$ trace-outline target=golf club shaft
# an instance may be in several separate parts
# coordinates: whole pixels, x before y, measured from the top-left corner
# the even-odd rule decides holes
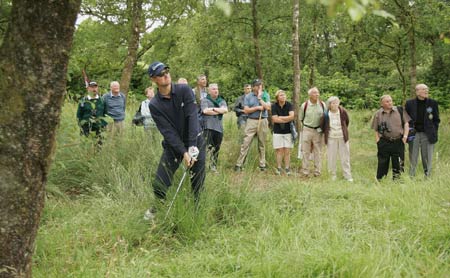
[[[179,191],[183,183],[189,169],[190,168],[185,168],[183,175],[180,181],[176,191],[172,200],[166,213],[164,220],[166,220],[168,216],[176,198]]]

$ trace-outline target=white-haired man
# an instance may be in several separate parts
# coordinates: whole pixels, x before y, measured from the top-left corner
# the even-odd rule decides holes
[[[409,152],[410,168],[409,172],[410,176],[415,176],[417,163],[420,148],[421,158],[425,176],[429,176],[431,173],[434,145],[438,140],[438,130],[440,121],[438,103],[429,97],[429,89],[427,85],[423,84],[418,84],[415,89],[416,91],[416,98],[408,100],[405,105],[405,110],[411,118],[410,125],[410,129],[415,130],[415,137],[410,136],[409,145]]]
[[[308,92],[309,99],[301,105],[299,113],[299,119],[301,123],[303,135],[302,136],[301,149],[303,158],[301,172],[303,176],[310,176],[310,160],[311,154],[313,154],[314,166],[314,176],[317,177],[321,174],[322,163],[321,158],[322,136],[322,131],[320,127],[320,120],[326,110],[325,104],[319,99],[320,93],[317,87],[312,87]]]
[[[103,95],[103,99],[105,103],[106,113],[109,116],[115,121],[112,125],[108,125],[108,128],[114,132],[117,131],[119,132],[123,130],[124,124],[126,104],[126,98],[124,94],[120,90],[120,84],[116,81],[112,81],[110,84],[110,90],[107,94]]]

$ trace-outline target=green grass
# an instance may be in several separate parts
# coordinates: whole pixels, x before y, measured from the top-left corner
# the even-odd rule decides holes
[[[108,138],[101,152],[95,152],[91,140],[80,140],[74,118],[75,106],[66,103],[58,136],[58,146],[48,184],[48,197],[37,239],[33,271],[35,277],[338,277],[450,277],[450,200],[449,117],[444,114],[436,151],[433,177],[425,180],[419,167],[417,179],[411,179],[405,175],[398,181],[385,180],[380,183],[375,182],[376,160],[376,148],[369,125],[370,112],[353,112],[350,134],[354,184],[341,180],[332,183],[326,173],[320,178],[306,180],[295,177],[275,176],[272,170],[261,174],[257,169],[258,164],[256,147],[252,146],[244,172],[238,175],[231,170],[239,153],[239,141],[233,114],[225,117],[225,137],[220,157],[219,175],[208,175],[200,204],[196,210],[186,182],[168,219],[164,221],[167,205],[160,205],[155,226],[142,220],[143,212],[155,202],[150,184],[161,152],[159,139],[152,142],[142,130],[129,126],[122,137]],[[274,165],[273,151],[269,142],[267,150],[267,157],[270,167]],[[293,154],[293,168],[301,167],[294,149]],[[180,170],[173,181],[177,185],[181,175]],[[168,194],[170,200],[175,190],[173,186]]]

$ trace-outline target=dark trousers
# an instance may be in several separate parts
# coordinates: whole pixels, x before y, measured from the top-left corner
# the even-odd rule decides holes
[[[183,155],[175,155],[175,152],[169,147],[164,147],[155,178],[152,184],[155,196],[163,201],[166,197],[166,192],[171,185],[173,180],[173,176],[183,159]],[[199,150],[199,154],[196,161],[193,166],[189,169],[191,182],[191,187],[197,202],[204,183],[205,177],[205,145],[202,137],[198,135],[197,144]]]
[[[209,129],[205,129],[203,133],[205,137],[206,145],[210,154],[210,166],[214,166],[215,167],[217,166],[217,162],[220,149],[223,138],[223,133],[213,130]]]
[[[376,179],[380,180],[387,175],[389,168],[389,164],[392,160],[392,165],[393,179],[398,178],[403,170],[404,163],[405,147],[401,139],[391,141],[381,138],[377,144],[377,148],[378,150],[377,154],[378,160],[377,174]]]
[[[102,145],[102,140],[103,138],[101,134],[102,130],[103,129],[97,126],[92,126],[88,124],[84,124],[86,125],[81,126],[81,132],[80,130],[81,135],[83,135],[87,137],[89,137],[91,132],[95,133],[95,137],[97,141],[97,145],[100,146]]]

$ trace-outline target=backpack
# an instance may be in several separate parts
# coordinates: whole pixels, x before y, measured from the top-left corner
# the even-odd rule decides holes
[[[303,116],[303,119],[301,120],[302,124],[306,115],[306,111],[308,106],[308,101],[304,102],[305,106],[304,104]],[[325,111],[325,106],[324,102],[319,100],[320,103],[323,111],[325,114],[326,109]]]

